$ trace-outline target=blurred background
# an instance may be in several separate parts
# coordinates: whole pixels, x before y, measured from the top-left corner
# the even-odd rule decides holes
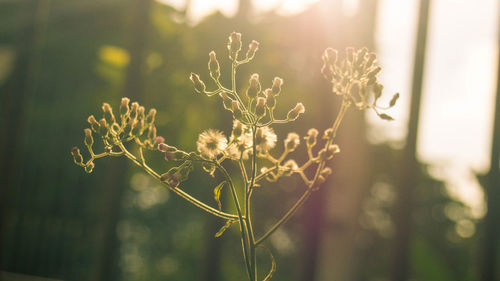
[[[334,175],[283,228],[276,232],[266,243],[279,263],[273,280],[323,281],[338,280],[454,280],[500,280],[499,240],[500,236],[500,112],[498,82],[499,3],[494,0],[84,0],[0,0],[0,272],[3,280],[53,280],[246,280],[239,239],[233,228],[218,239],[213,236],[225,222],[200,212],[123,159],[98,159],[92,176],[73,164],[69,151],[73,145],[81,145],[88,115],[100,115],[101,102],[108,102],[116,108],[122,95],[159,110],[157,127],[168,143],[193,151],[198,133],[207,128],[219,128],[229,133],[232,124],[219,99],[196,95],[188,78],[190,72],[197,72],[208,83],[207,64],[209,51],[215,50],[221,63],[223,80],[228,84],[227,36],[233,31],[242,32],[244,48],[253,39],[261,43],[254,62],[240,68],[236,83],[242,89],[252,73],[258,72],[264,85],[270,85],[273,77],[280,76],[285,82],[280,102],[282,115],[299,100],[305,104],[307,113],[292,126],[275,127],[280,138],[292,130],[304,135],[311,126],[323,131],[335,116],[340,101],[331,94],[329,85],[320,75],[322,51],[329,46],[339,49],[365,46],[377,53],[386,103],[395,92],[402,93],[398,105],[388,113],[397,120],[388,123],[368,112],[350,111],[340,129],[338,141],[342,151],[333,163]],[[292,205],[303,189],[292,179],[264,187],[255,194],[256,230],[258,237]],[[197,172],[183,188],[213,205],[212,190],[215,180]],[[258,255],[262,275],[271,265],[264,251]],[[165,170],[164,162],[156,156],[151,163],[160,171]]]

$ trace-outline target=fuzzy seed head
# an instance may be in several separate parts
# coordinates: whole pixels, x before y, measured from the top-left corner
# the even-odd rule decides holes
[[[272,128],[265,126],[267,127],[262,127],[257,129],[256,132],[256,137],[255,142],[257,150],[264,153],[275,147],[277,139],[277,137]]]
[[[266,99],[262,97],[258,97],[257,100],[256,109],[255,107],[255,112],[258,117],[262,117],[265,115],[266,111]]]
[[[202,80],[200,80],[199,75],[198,75],[195,73],[191,73],[190,75],[190,79],[194,85],[195,89],[196,92],[200,93],[204,93],[206,89],[206,86]]]
[[[217,130],[210,129],[201,133],[198,138],[197,145],[197,149],[200,154],[204,157],[209,159],[213,159],[220,154],[226,149],[227,145],[227,139],[223,133]]]
[[[287,117],[288,120],[293,121],[291,120],[296,120],[301,113],[302,115],[305,111],[305,108],[303,104],[302,103],[298,103],[293,109],[288,112]]]
[[[287,137],[284,142],[285,148],[286,150],[290,151],[290,152],[295,150],[300,143],[300,138],[298,134],[293,132],[292,132],[288,134]]]
[[[306,142],[309,147],[313,147],[316,143],[317,141],[317,137],[319,133],[317,129],[313,128],[312,128],[308,130],[307,135],[305,138]]]
[[[121,116],[125,116],[129,114],[130,110],[129,103],[130,103],[130,99],[126,97],[123,97],[120,104],[120,114]]]
[[[275,77],[273,80],[272,88],[271,88],[274,95],[279,95],[280,91],[281,93],[281,88],[283,84],[283,79],[279,77]]]
[[[87,147],[91,147],[93,145],[94,141],[92,136],[92,132],[91,129],[86,128],[85,130],[84,128],[85,139],[84,137],[84,142]]]
[[[249,87],[247,90],[247,96],[251,99],[256,98],[258,93],[261,91],[261,85],[259,79],[259,75],[256,73],[254,73],[249,80]]]

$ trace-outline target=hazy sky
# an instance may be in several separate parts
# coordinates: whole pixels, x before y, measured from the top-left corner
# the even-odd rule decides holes
[[[474,176],[474,171],[486,172],[489,166],[496,80],[497,54],[498,3],[494,0],[434,0],[431,7],[422,106],[418,144],[418,158],[433,165],[431,172],[436,176],[447,180],[449,189],[455,195],[472,205],[479,211],[482,207],[483,194]],[[419,0],[381,0],[377,37],[377,51],[380,55],[380,62],[384,67],[381,79],[389,92],[398,91],[402,93],[401,103],[394,111],[395,121],[384,125],[391,139],[403,139],[408,118],[409,95],[403,95],[410,92],[411,68],[415,42],[416,19]]]
[[[418,158],[432,166],[431,171],[433,175],[447,181],[449,190],[456,196],[469,204],[480,214],[482,209],[483,195],[474,175],[474,171],[486,172],[489,167],[489,155],[491,148],[491,132],[496,78],[497,50],[498,4],[496,0],[432,0],[422,105],[418,145]],[[388,93],[401,92],[400,104],[390,113],[397,119],[392,122],[381,122],[378,118],[368,117],[374,131],[383,129],[385,133],[373,135],[373,141],[390,140],[397,144],[405,138],[408,112],[418,7],[419,0],[379,0],[379,6],[376,39],[379,62],[383,68],[381,79]],[[187,12],[194,22],[218,9],[229,17],[236,12],[238,0],[192,0],[192,10]],[[299,13],[318,0],[253,0],[258,12],[276,9],[282,14]],[[346,12],[354,12],[358,2],[354,0],[344,0]],[[184,6],[185,0],[160,0],[180,8]]]

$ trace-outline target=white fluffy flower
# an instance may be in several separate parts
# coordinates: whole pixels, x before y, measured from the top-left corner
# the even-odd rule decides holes
[[[197,149],[199,153],[203,156],[207,158],[212,159],[219,155],[226,149],[227,145],[227,140],[224,134],[217,130],[210,129],[201,133],[198,138],[197,145]]]
[[[226,154],[229,158],[235,160],[239,160],[241,156],[244,160],[249,158],[249,150],[251,149],[253,141],[252,140],[252,136],[249,132],[244,132],[237,138],[235,138],[233,134],[233,136],[231,136],[231,141],[229,145],[226,150]]]
[[[272,129],[268,127],[262,127],[257,129],[256,134],[256,147],[258,151],[262,152],[266,152],[275,147],[277,139],[276,135]]]

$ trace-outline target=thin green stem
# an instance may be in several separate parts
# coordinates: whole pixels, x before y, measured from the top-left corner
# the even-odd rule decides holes
[[[223,174],[229,184],[230,190],[234,201],[236,206],[240,227],[241,236],[243,252],[246,265],[249,277],[252,281],[256,279],[252,269],[252,265],[249,259],[249,251],[248,247],[251,246],[249,242],[249,237],[247,231],[247,227],[241,211],[242,210],[238,199],[237,193],[232,180],[228,172],[223,166],[216,162],[213,162],[216,166]]]
[[[178,195],[197,207],[211,214],[224,219],[233,220],[238,218],[238,216],[220,211],[202,202],[180,189],[169,185],[164,182],[161,182],[164,184],[171,190]],[[159,180],[161,176],[152,169],[147,165],[145,163],[141,163],[133,154],[128,151],[122,143],[118,144],[118,145],[122,151],[125,156],[137,165],[141,167],[149,174],[155,178]]]
[[[246,211],[245,211],[248,230],[250,241],[250,254],[252,269],[254,273],[254,276],[257,276],[256,251],[255,237],[252,225],[251,216],[251,198],[255,182],[257,171],[256,154],[257,156],[256,145],[256,132],[257,126],[253,124],[252,131],[252,136],[253,140],[252,145],[252,164],[251,177],[250,184],[246,193]]]

